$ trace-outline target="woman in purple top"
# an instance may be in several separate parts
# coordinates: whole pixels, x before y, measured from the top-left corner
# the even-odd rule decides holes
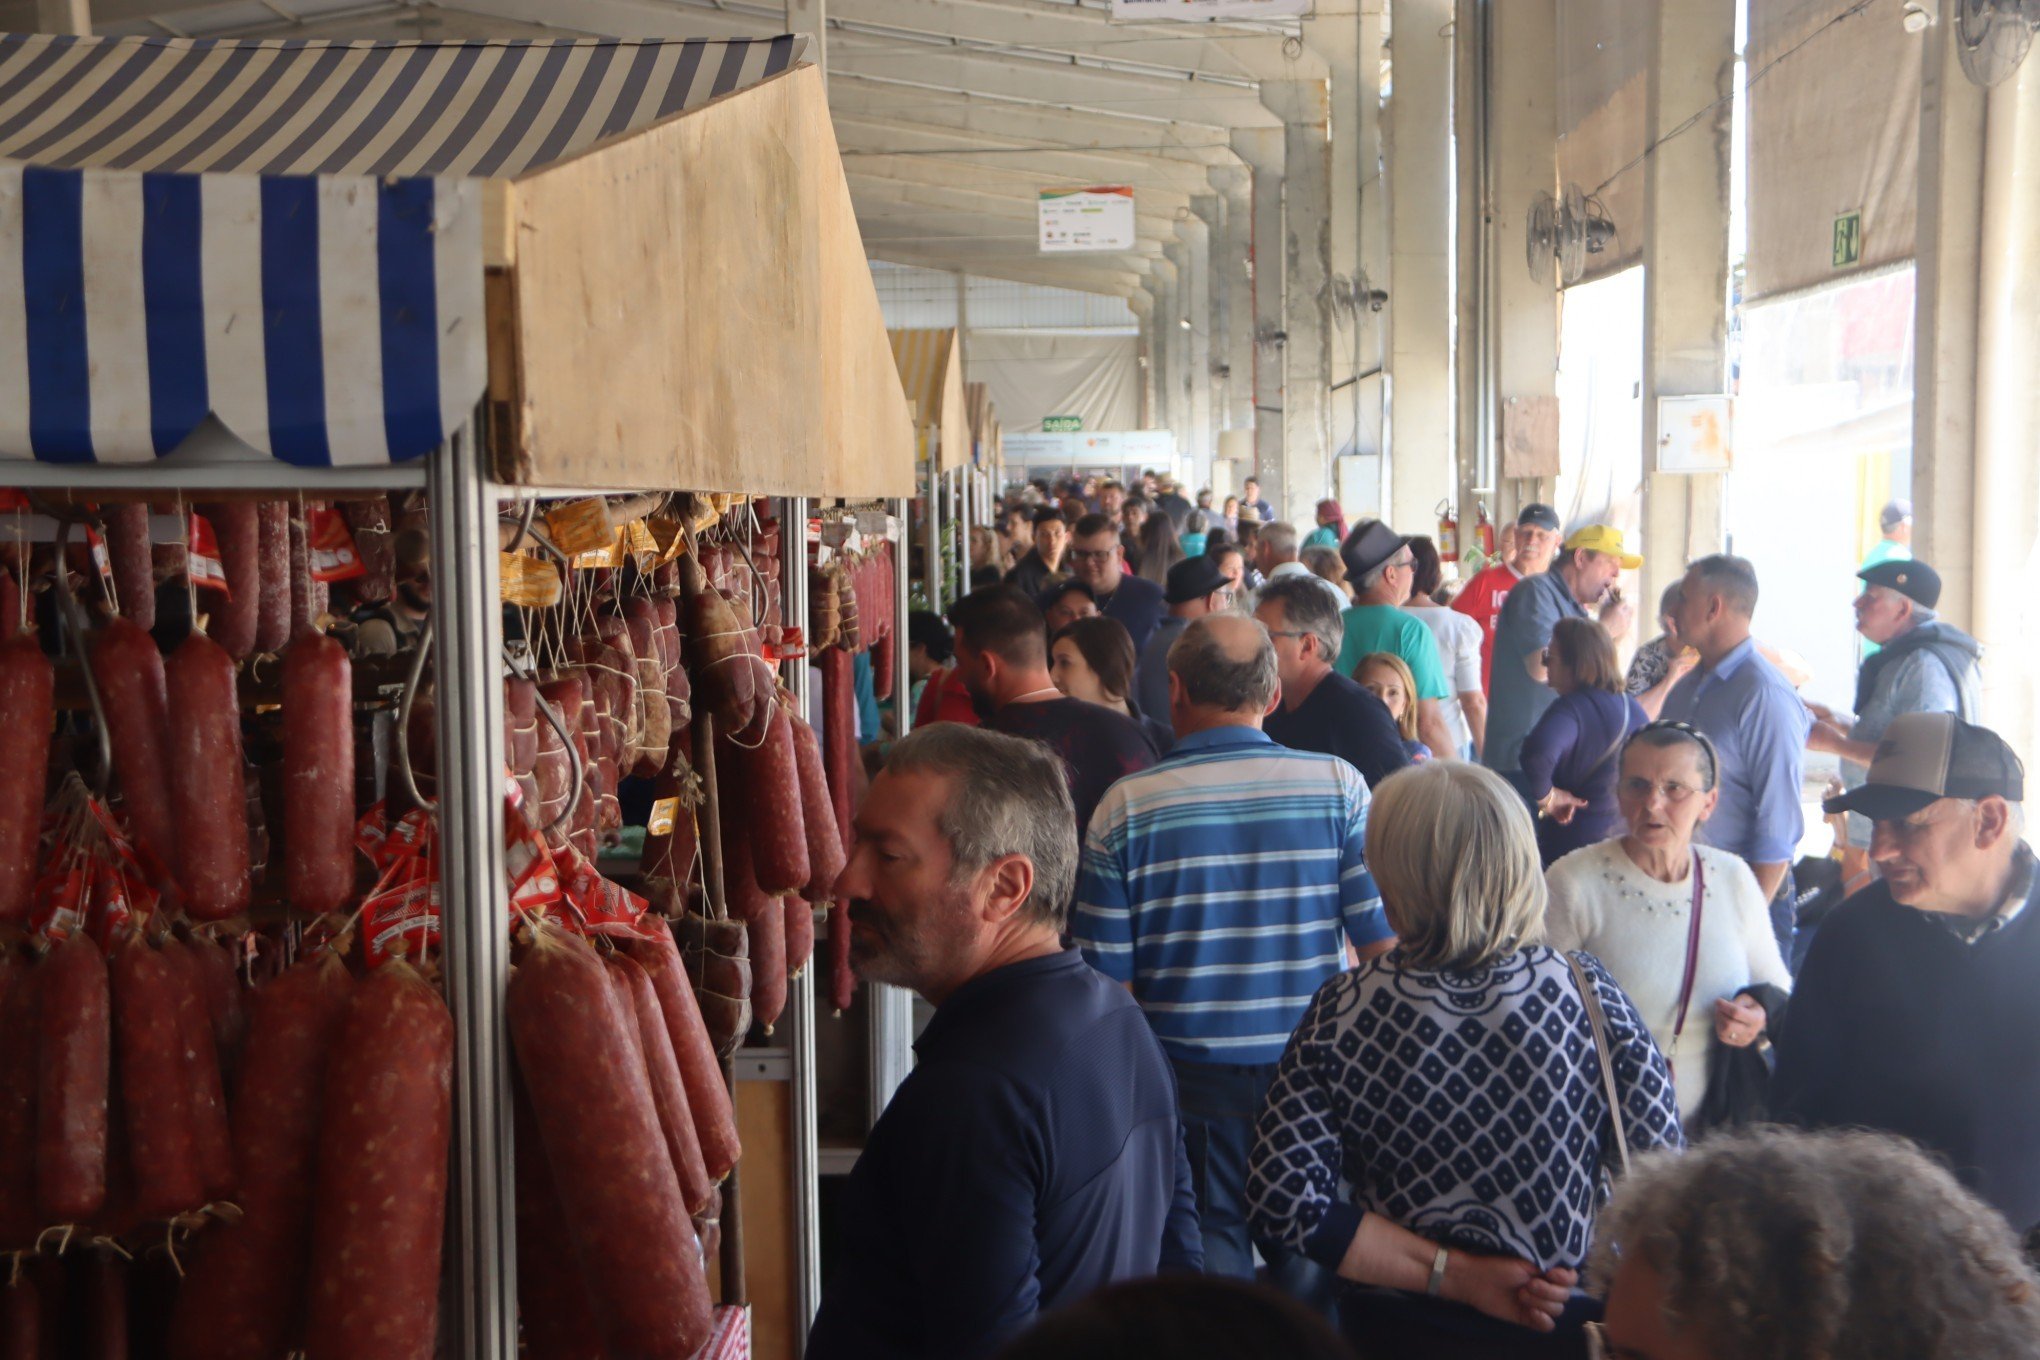
[[[1550,684],[1559,696],[1525,738],[1520,759],[1525,788],[1538,810],[1537,837],[1545,866],[1574,850],[1607,838],[1622,825],[1615,793],[1621,747],[1629,733],[1646,725],[1650,717],[1628,692],[1610,638],[1598,623],[1582,618],[1566,618],[1555,626],[1544,657]]]

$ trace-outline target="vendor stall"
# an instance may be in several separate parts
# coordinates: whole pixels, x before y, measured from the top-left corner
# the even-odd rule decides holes
[[[56,687],[7,697],[65,715],[51,768],[73,827],[131,898],[161,913],[145,946],[141,911],[49,911],[50,825],[14,872],[43,863],[15,918],[0,901],[0,972],[48,980],[93,937],[113,961],[115,1021],[129,971],[178,946],[236,962],[252,1005],[314,961],[344,959],[359,996],[410,969],[403,1005],[447,1015],[441,1166],[450,1161],[447,1317],[435,1320],[440,1252],[428,1174],[375,1278],[350,1274],[340,1302],[270,1297],[292,1328],[310,1307],[314,1356],[515,1356],[519,1347],[518,1226],[533,1202],[512,1156],[513,910],[526,1018],[515,1053],[563,1207],[615,1201],[600,1177],[568,1169],[548,1106],[581,1071],[532,1045],[538,980],[592,961],[599,902],[626,934],[699,901],[712,921],[728,898],[720,849],[710,845],[653,917],[615,871],[605,760],[670,777],[716,764],[709,716],[658,752],[650,693],[719,692],[740,669],[768,696],[808,614],[802,553],[808,496],[904,497],[912,493],[912,432],[864,263],[817,76],[794,37],[755,42],[313,43],[4,37],[0,54],[0,485],[23,489],[1,529],[16,629],[43,618],[21,666],[55,660]],[[240,786],[242,741],[256,770],[311,710],[290,679],[300,654],[352,660],[351,702],[322,710],[378,800],[357,831],[378,871],[366,899],[346,840],[334,906],[257,859],[200,894],[180,869],[136,848],[137,776],[95,679],[103,639],[158,598],[187,605],[177,628],[225,659],[206,755],[219,791]],[[767,1173],[791,1186],[795,1297],[776,1353],[792,1354],[815,1302],[811,972],[787,992],[793,1164]],[[265,1215],[232,1200],[258,1178],[241,1147],[242,1175],[139,1216],[202,1263]],[[58,1253],[89,1235],[120,1240],[101,1197],[51,1205],[0,1247],[32,1262],[35,1282],[79,1273]],[[138,1168],[131,1034],[102,1018],[99,1090],[113,1073],[113,1139],[98,1142],[102,1182]],[[688,631],[689,647],[630,641],[633,626],[723,601],[746,601],[748,624]],[[589,1277],[602,1326],[675,1337],[654,1303],[614,1299]],[[338,1312],[408,1280],[407,1302],[358,1345]],[[302,784],[269,798],[281,865],[301,859]],[[721,1296],[742,1301],[741,1217],[724,1210]],[[720,714],[751,750],[738,716],[774,735],[774,702],[754,700]],[[543,1277],[585,1309],[578,1250]],[[504,770],[561,810],[507,811]],[[537,909],[525,895],[539,844],[560,856]],[[379,578],[366,588],[319,576],[322,551]],[[719,956],[713,945],[691,954],[698,1008]],[[695,1235],[716,1237],[713,1206],[686,1193]],[[533,699],[542,662],[577,692]],[[587,698],[620,676],[642,681],[630,701]],[[774,534],[782,545],[781,595],[759,564]],[[314,1127],[321,1159],[348,1134],[331,1116]],[[232,833],[234,801],[190,800]],[[316,1198],[313,1239],[348,1211]],[[242,647],[227,636],[246,610],[260,631]],[[351,816],[356,780],[328,780]],[[318,588],[356,607],[336,622]],[[0,1031],[0,1072],[21,1054]],[[429,1117],[416,1167],[433,1164]],[[0,1306],[47,1304],[33,1289]],[[369,643],[388,636],[398,669]],[[553,776],[529,768],[534,741]]]
[[[913,412],[920,472],[922,569],[920,574],[927,607],[938,612],[964,592],[967,583],[968,535],[963,508],[964,469],[971,464],[971,428],[959,334],[954,329],[898,329],[889,333],[900,382]]]

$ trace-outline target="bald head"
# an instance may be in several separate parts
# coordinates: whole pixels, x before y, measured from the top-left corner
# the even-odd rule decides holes
[[[1275,655],[1268,632],[1257,620],[1245,615],[1228,613],[1208,616],[1192,622],[1170,648],[1168,659],[1171,674],[1172,716],[1179,736],[1211,726],[1244,723],[1257,726],[1279,696]]]

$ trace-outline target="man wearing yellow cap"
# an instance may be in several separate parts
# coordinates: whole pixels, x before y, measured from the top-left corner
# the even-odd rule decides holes
[[[1588,611],[1601,602],[1623,571],[1641,568],[1644,559],[1626,550],[1621,529],[1595,523],[1576,529],[1563,543],[1549,570],[1525,578],[1510,590],[1502,606],[1494,642],[1490,710],[1482,761],[1521,788],[1520,753],[1524,738],[1557,696],[1547,680],[1545,652],[1556,624],[1565,617],[1589,617]]]

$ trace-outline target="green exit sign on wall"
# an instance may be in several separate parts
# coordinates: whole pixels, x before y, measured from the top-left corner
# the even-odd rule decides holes
[[[1835,269],[1849,268],[1861,263],[1863,246],[1863,228],[1861,211],[1839,214],[1834,221],[1832,240],[1832,264]]]
[[[1056,415],[1044,417],[1041,430],[1045,433],[1081,433],[1083,426],[1082,417],[1078,415]]]

